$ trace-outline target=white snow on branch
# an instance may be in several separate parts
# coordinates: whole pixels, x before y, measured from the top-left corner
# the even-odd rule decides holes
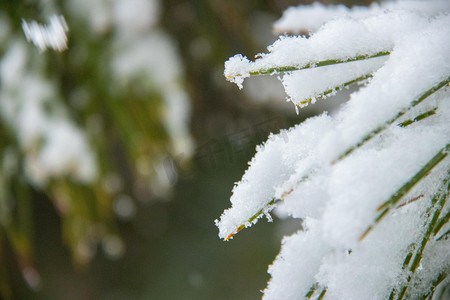
[[[359,20],[351,19],[337,19],[329,22],[318,32],[309,38],[301,37],[280,37],[275,43],[268,47],[269,53],[265,54],[259,54],[257,59],[253,62],[239,54],[229,59],[225,64],[224,74],[227,79],[242,88],[243,80],[251,75],[270,74],[278,74],[280,69],[287,68],[293,68],[297,70],[305,68],[311,68],[320,63],[343,62],[350,60],[357,60],[367,57],[382,55],[392,51],[396,42],[402,39],[408,33],[418,31],[428,24],[428,19],[411,12],[391,12]]]
[[[420,244],[430,221],[430,215],[440,208],[446,214],[450,207],[430,208],[430,204],[450,170],[448,151],[450,140],[450,92],[447,87],[450,76],[450,16],[446,4],[441,1],[426,2],[430,7],[419,12],[417,1],[410,1],[413,8],[380,12],[377,7],[364,17],[346,17],[329,21],[310,37],[282,37],[268,48],[270,53],[259,55],[254,62],[239,54],[225,63],[225,76],[242,87],[243,79],[252,75],[279,74],[289,99],[300,106],[332,93],[352,82],[361,82],[366,85],[354,92],[348,101],[336,115],[330,117],[325,113],[269,138],[257,151],[241,181],[235,185],[231,199],[232,207],[225,211],[217,222],[220,238],[229,239],[244,227],[250,226],[281,201],[284,214],[304,219],[304,229],[284,239],[281,252],[269,270],[272,278],[264,294],[264,299],[299,299],[315,287],[313,299],[317,299],[323,291],[328,299],[388,299],[392,290],[410,282],[406,298],[416,299],[428,294],[431,281],[449,269],[449,241],[430,238],[421,258],[424,266],[410,278],[403,266],[408,251]],[[395,195],[439,153],[444,153],[441,161],[408,190],[403,198],[380,217],[380,207]]]
[[[373,73],[377,70],[385,63],[387,58],[384,56],[357,62],[352,62],[327,66],[326,69],[322,68],[314,68],[297,71],[287,74],[282,77],[282,82],[290,101],[302,108],[310,103],[315,103],[316,99],[323,98],[336,94],[337,91],[352,83],[361,82],[370,78]]]
[[[44,51],[48,48],[51,48],[57,51],[62,51],[67,49],[67,41],[68,43],[67,33],[69,29],[65,20],[64,16],[60,15],[52,15],[49,19],[49,25],[42,25],[35,21],[28,22],[22,19],[22,28],[26,37],[28,41],[31,41],[40,51]]]
[[[428,20],[414,14],[387,13],[382,16],[359,21],[352,21],[355,27],[368,22],[382,31],[401,26],[402,36],[390,33],[391,40],[386,40],[385,44],[392,44],[393,52],[381,68],[373,74],[373,78],[368,86],[353,94],[351,99],[338,115],[330,121],[321,121],[314,119],[300,127],[310,128],[297,139],[293,131],[301,129],[293,129],[287,133],[289,144],[284,146],[284,139],[280,138],[278,148],[272,155],[269,150],[260,151],[265,148],[271,149],[268,145],[257,153],[242,181],[233,191],[232,201],[233,207],[242,201],[249,211],[244,214],[241,208],[236,209],[239,213],[231,217],[234,221],[227,221],[228,216],[233,214],[227,211],[219,224],[221,238],[226,236],[236,229],[225,224],[246,224],[249,216],[256,212],[250,208],[265,206],[273,198],[279,197],[291,189],[316,166],[326,166],[344,151],[359,141],[373,129],[380,126],[407,107],[425,91],[448,77],[450,73],[450,15],[434,19],[430,24]],[[241,65],[242,69],[252,68],[265,62],[267,58],[272,66],[284,65],[284,61],[302,53],[308,62],[312,61],[313,49],[321,53],[315,55],[332,58],[332,50],[325,50],[310,45],[316,45],[321,37],[330,38],[329,34],[323,35],[321,30],[316,35],[297,44],[280,40],[272,48],[280,49],[264,56],[255,62]],[[340,86],[342,82],[335,82],[341,78],[327,75],[328,67],[319,67],[312,78],[319,82],[313,84],[309,93],[317,93],[322,90],[315,90],[314,86],[324,89],[322,78],[331,80],[331,85]],[[285,153],[291,148],[296,153],[311,153],[304,161],[298,159],[288,160],[284,163],[271,164],[283,157],[272,159]],[[368,44],[348,41],[350,45],[361,45],[359,54],[364,54],[363,49],[374,47],[373,40],[370,35],[363,38]],[[302,85],[294,87],[287,84],[289,94],[304,93]],[[277,193],[271,192],[264,196],[261,195],[262,191],[279,186],[281,180],[284,184]],[[248,188],[256,191],[247,193],[243,196],[240,191]],[[261,174],[266,174],[270,169],[272,176],[261,178]],[[274,182],[260,185],[261,182],[265,182],[273,178]],[[257,161],[269,156],[266,163]],[[297,59],[298,65],[304,65],[303,60]],[[343,46],[347,52],[351,51],[349,46]],[[406,25],[397,24],[400,18]],[[341,49],[337,49],[337,57],[344,57],[339,54]],[[321,29],[327,32],[331,25]],[[298,165],[295,169],[292,161],[296,161]],[[281,49],[287,55],[280,55]],[[290,180],[285,180],[286,176],[291,176]],[[274,137],[268,141],[273,144]],[[309,122],[317,122],[312,126]],[[442,137],[444,143],[448,140]],[[416,43],[419,38],[420,46]],[[322,115],[322,119],[329,118]],[[250,176],[256,179],[249,180]],[[409,26],[411,31],[405,29]],[[420,31],[418,25],[422,26]]]
[[[399,0],[395,1],[381,3],[373,2],[369,7],[365,6],[355,6],[350,9],[344,5],[331,5],[327,6],[315,1],[312,5],[302,5],[291,7],[284,11],[283,15],[273,26],[276,33],[285,34],[283,33],[296,34],[314,32],[318,30],[325,23],[336,18],[349,17],[355,19],[360,19],[375,15],[380,14],[386,11],[403,10],[407,10],[416,12],[426,16],[434,16],[442,12],[450,9],[450,1],[444,0],[434,1],[433,5],[430,5],[429,1],[417,0],[410,0],[406,1]]]

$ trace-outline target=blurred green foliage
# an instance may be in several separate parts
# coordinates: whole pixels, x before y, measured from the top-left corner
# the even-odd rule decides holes
[[[21,146],[15,127],[0,118],[0,293],[4,299],[214,299],[257,299],[268,278],[264,271],[278,250],[279,240],[266,240],[278,228],[261,226],[229,244],[225,244],[218,239],[213,220],[219,216],[229,198],[232,184],[240,178],[254,152],[254,147],[266,139],[269,131],[265,128],[260,135],[247,132],[275,117],[283,126],[270,128],[275,131],[297,123],[313,111],[297,117],[292,110],[279,109],[270,104],[258,104],[226,82],[222,75],[224,61],[238,52],[251,57],[262,51],[272,37],[262,35],[289,5],[297,5],[299,1],[226,1],[220,0],[160,1],[160,22],[152,30],[163,31],[172,37],[181,63],[181,77],[177,79],[189,96],[191,111],[189,130],[196,145],[193,157],[189,158],[191,151],[177,148],[165,125],[164,114],[167,105],[160,87],[147,76],[123,82],[117,79],[110,66],[115,54],[114,39],[118,34],[112,26],[100,33],[93,32],[86,21],[72,11],[68,1],[52,1],[2,0],[0,4],[0,16],[9,26],[8,37],[0,42],[0,62],[14,41],[26,42],[21,26],[22,19],[46,23],[51,12],[64,15],[69,27],[69,49],[60,53],[51,50],[41,53],[30,43],[25,44],[29,61],[27,69],[36,71],[56,88],[58,99],[49,99],[50,106],[64,107],[69,120],[84,133],[97,161],[98,174],[92,182],[81,182],[69,174],[52,178],[44,185],[36,185],[27,177],[25,160],[30,150]],[[121,218],[113,208],[124,195],[138,209],[133,218]],[[237,133],[244,136],[237,150],[232,141]],[[38,151],[44,141],[40,141],[33,151]],[[173,162],[179,173],[173,174]],[[126,246],[125,255],[119,250]],[[5,87],[0,81],[0,91]]]

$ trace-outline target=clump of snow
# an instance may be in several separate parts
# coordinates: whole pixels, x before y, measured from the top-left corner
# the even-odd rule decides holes
[[[326,115],[310,119],[302,124],[280,134],[270,136],[267,142],[257,148],[257,152],[255,156],[249,164],[249,168],[242,178],[241,182],[235,185],[231,199],[232,207],[224,212],[218,225],[220,238],[226,238],[231,234],[242,224],[251,225],[248,221],[255,213],[266,206],[272,199],[276,198],[277,186],[281,185],[289,179],[295,172],[297,166],[294,162],[298,162],[306,158],[308,154],[314,155],[314,149],[317,147],[320,140],[321,133],[332,125],[330,117]],[[266,176],[262,174],[271,174],[271,176]],[[303,141],[303,143],[298,143],[298,141]]]
[[[360,58],[386,54],[394,49],[394,41],[399,41],[408,33],[419,31],[427,25],[428,19],[413,12],[397,11],[390,12],[358,20],[349,18],[335,19],[323,26],[319,32],[309,38],[298,36],[288,37],[282,36],[275,43],[268,47],[269,53],[265,54],[259,54],[257,59],[253,62],[239,54],[229,59],[225,64],[225,77],[236,84],[241,88],[244,79],[251,75],[268,74],[277,74],[279,69],[290,68],[297,70],[313,67],[317,64],[330,61],[343,62]],[[324,68],[320,69],[325,72]]]
[[[349,17],[355,19],[361,19],[380,14],[386,11],[399,10],[409,10],[427,16],[434,16],[442,12],[450,9],[450,3],[445,0],[434,1],[433,5],[429,5],[429,1],[414,0],[410,1],[400,0],[380,3],[374,2],[369,6],[354,6],[351,9],[343,5],[323,5],[322,3],[316,2],[311,5],[300,5],[295,7],[291,7],[284,11],[283,15],[274,25],[274,31],[282,34],[284,33],[297,34],[317,31],[322,25],[331,20],[336,18]]]
[[[311,219],[305,219],[303,225],[307,227],[307,231],[301,231],[283,239],[282,244],[282,249],[279,255],[282,259],[278,259],[269,268],[269,272],[272,276],[272,280],[269,284],[269,288],[264,295],[266,299],[279,299],[280,295],[285,299],[295,299],[302,298],[315,282],[315,277],[321,265],[323,256],[327,254],[330,249],[324,240],[320,238],[321,229],[320,224],[317,220]],[[298,284],[293,284],[284,276],[289,276],[294,279]]]
[[[365,16],[357,17],[345,17],[328,22],[309,38],[299,37],[282,37],[269,48],[269,54],[262,54],[253,62],[240,55],[231,58],[226,64],[225,76],[240,87],[246,76],[287,72],[281,79],[290,100],[300,106],[334,92],[351,82],[358,82],[366,85],[351,95],[350,99],[335,116],[322,114],[277,135],[271,135],[266,143],[259,147],[241,181],[235,185],[231,199],[232,206],[216,221],[220,238],[229,239],[243,227],[247,227],[282,201],[280,208],[284,214],[304,219],[304,229],[283,240],[281,252],[269,270],[272,278],[264,294],[266,299],[297,299],[311,292],[316,300],[323,291],[328,299],[387,299],[393,290],[408,285],[406,298],[416,298],[429,292],[431,282],[450,267],[448,257],[449,241],[431,237],[421,259],[425,266],[413,274],[404,270],[403,263],[410,250],[417,250],[423,239],[432,214],[438,210],[449,211],[449,204],[436,208],[431,203],[442,183],[449,176],[450,160],[447,154],[450,140],[450,94],[446,87],[450,79],[450,15],[436,13],[449,5],[440,1],[428,2],[431,8],[418,12],[418,7],[424,6],[414,1],[402,2],[402,9],[380,12],[377,4],[368,9]],[[441,160],[414,185],[408,187],[406,195],[381,216],[380,208],[410,182],[439,153],[444,153]],[[429,117],[406,126],[398,126],[404,120],[412,120],[428,111]],[[370,58],[380,52],[383,56]]]
[[[251,63],[247,58],[242,56],[241,54],[238,54],[228,60],[225,63],[225,71],[224,76],[230,81],[238,85],[239,89],[243,89],[243,84],[244,78],[250,77],[250,70],[247,66]]]
[[[35,21],[27,22],[24,20],[22,20],[22,27],[27,40],[32,42],[41,51],[51,48],[58,51],[62,51],[67,49],[67,33],[69,29],[66,22],[64,17],[61,15],[53,15],[49,17],[49,25],[41,25]]]

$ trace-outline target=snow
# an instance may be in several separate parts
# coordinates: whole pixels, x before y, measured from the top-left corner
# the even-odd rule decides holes
[[[36,21],[32,21],[29,23],[22,19],[22,27],[27,40],[32,42],[41,51],[51,48],[58,51],[62,51],[67,49],[67,43],[68,39],[66,34],[69,30],[66,22],[62,15],[53,15],[49,17],[49,25],[46,26],[38,24]]]
[[[68,113],[58,100],[58,96],[54,85],[37,74],[35,70],[29,68],[29,60],[26,50],[26,46],[23,42],[15,41],[10,46],[5,55],[0,62],[0,79],[2,86],[0,97],[0,113],[2,118],[16,133],[21,150],[25,153],[25,172],[32,183],[39,186],[45,186],[50,179],[61,176],[70,175],[76,180],[83,182],[92,182],[97,176],[97,167],[95,157],[89,146],[87,138],[81,130],[67,117]],[[59,113],[53,114],[47,107],[52,107],[53,111]]]
[[[224,212],[218,224],[221,238],[227,238],[241,224],[251,225],[246,221],[273,199],[276,197],[276,187],[287,181],[299,166],[292,162],[297,162],[307,158],[308,154],[314,155],[314,150],[320,140],[320,134],[327,128],[331,126],[331,120],[329,116],[324,115],[319,117],[309,119],[300,126],[295,127],[278,135],[271,135],[266,143],[259,147],[255,156],[249,164],[249,169],[244,175],[240,183],[233,188],[233,194],[231,198],[232,207]],[[308,160],[305,164],[305,168],[312,161]],[[265,176],[265,174],[271,174],[271,176]],[[298,141],[303,141],[303,143],[298,143]]]
[[[269,288],[264,295],[266,299],[279,299],[279,295],[283,295],[283,299],[297,299],[306,294],[309,289],[315,282],[314,276],[318,271],[320,267],[322,258],[329,250],[324,240],[318,239],[321,230],[320,223],[313,219],[305,219],[303,224],[307,226],[308,231],[304,232],[299,232],[283,239],[282,244],[283,247],[280,254],[283,259],[278,259],[274,264],[269,267],[269,272],[273,278],[269,284]],[[298,284],[293,285],[291,281],[285,280],[285,276],[290,276],[296,279]]]
[[[283,76],[282,82],[290,101],[299,106],[304,107],[310,103],[314,103],[318,98],[325,98],[329,95],[333,95],[339,90],[343,88],[345,84],[359,78],[368,79],[367,75],[370,75],[380,68],[386,61],[386,57],[380,57],[358,62],[351,62],[344,64],[330,65],[324,71],[320,68],[315,68],[292,72]]]
[[[317,31],[323,24],[336,18],[349,17],[355,19],[361,19],[380,14],[385,11],[400,10],[404,10],[413,11],[421,14],[425,16],[433,16],[450,9],[450,2],[445,0],[435,1],[430,5],[428,1],[419,0],[407,1],[392,1],[380,3],[374,2],[369,6],[354,6],[351,9],[343,5],[326,5],[316,2],[311,5],[300,5],[295,7],[291,7],[284,11],[283,15],[274,25],[274,31],[278,33],[290,33],[297,34]]]
[[[394,288],[407,284],[407,272],[403,271],[402,266],[411,244],[421,244],[430,214],[430,203],[441,183],[448,175],[450,159],[446,156],[415,185],[410,187],[400,206],[398,202],[381,218],[377,210],[406,184],[438,153],[447,148],[450,140],[450,94],[446,86],[430,94],[430,89],[450,80],[450,14],[437,14],[450,6],[442,1],[428,2],[429,8],[421,10],[424,4],[416,1],[389,4],[373,5],[356,18],[361,9],[347,10],[348,16],[332,19],[310,37],[281,37],[253,62],[241,55],[236,55],[225,63],[225,77],[242,88],[245,77],[263,74],[278,74],[290,101],[299,106],[303,106],[344,87],[348,82],[355,81],[365,85],[355,92],[339,112],[332,116],[324,113],[290,129],[271,136],[257,151],[241,181],[235,184],[231,198],[232,206],[216,221],[220,237],[229,240],[243,227],[249,227],[281,201],[279,208],[283,214],[304,219],[304,229],[283,240],[281,252],[269,270],[272,277],[264,294],[265,299],[297,299],[308,292],[314,284],[318,286],[314,299],[326,288],[327,299],[387,299]],[[431,281],[448,267],[449,241],[430,239],[421,261],[427,264],[414,275],[406,297],[415,298],[427,292]],[[435,109],[434,115],[405,127],[398,126],[401,122]],[[305,12],[325,8],[320,5],[306,6]],[[380,10],[390,5],[390,11]],[[384,55],[371,58],[380,52]],[[325,10],[335,11],[335,6]],[[330,65],[320,62],[333,61]],[[337,7],[338,14],[344,9]],[[443,209],[448,212],[448,204]]]
[[[392,51],[394,47],[394,41],[400,41],[408,32],[412,33],[420,30],[426,26],[429,20],[411,12],[391,12],[380,15],[372,16],[366,19],[357,20],[353,19],[336,19],[323,26],[319,32],[309,38],[298,36],[291,37],[281,36],[275,43],[268,47],[269,53],[265,54],[259,54],[257,59],[253,62],[239,54],[229,59],[225,64],[225,77],[242,88],[243,80],[251,75],[256,75],[261,72],[278,73],[270,70],[277,68],[292,67],[297,70],[314,67],[318,63],[331,60],[342,62],[356,59],[360,56],[373,56]]]

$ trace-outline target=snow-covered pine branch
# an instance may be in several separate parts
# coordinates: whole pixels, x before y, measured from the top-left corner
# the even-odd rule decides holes
[[[346,16],[329,21],[310,37],[281,37],[253,62],[238,54],[225,63],[225,77],[242,88],[245,77],[266,74],[278,74],[289,98],[298,108],[356,82],[366,85],[351,95],[350,99],[334,117],[324,113],[269,138],[257,151],[241,181],[235,185],[231,199],[232,206],[216,222],[221,238],[228,240],[245,227],[250,226],[276,206],[292,217],[304,219],[304,229],[283,240],[281,252],[269,270],[272,278],[264,294],[266,299],[298,299],[302,297],[336,299],[418,299],[432,296],[437,286],[449,284],[450,261],[449,218],[450,205],[446,203],[449,194],[450,158],[450,94],[447,88],[450,78],[450,4],[439,1],[428,2],[428,9],[418,11],[422,4],[414,1],[398,2],[398,10],[393,3],[390,11],[383,11],[374,5],[367,9],[365,17]],[[303,5],[296,10],[309,9]]]
[[[312,5],[300,5],[295,7],[291,7],[284,11],[283,16],[273,25],[275,33],[286,34],[286,33],[295,34],[308,33],[317,31],[322,25],[331,20],[338,17],[350,17],[354,19],[362,19],[367,17],[381,14],[386,11],[399,10],[412,10],[425,16],[430,16],[438,14],[448,9],[450,4],[445,0],[435,0],[433,5],[429,5],[429,1],[407,0],[402,0],[398,1],[388,1],[380,3],[374,2],[369,6],[354,6],[350,9],[344,5],[331,5],[327,6],[315,1]]]

